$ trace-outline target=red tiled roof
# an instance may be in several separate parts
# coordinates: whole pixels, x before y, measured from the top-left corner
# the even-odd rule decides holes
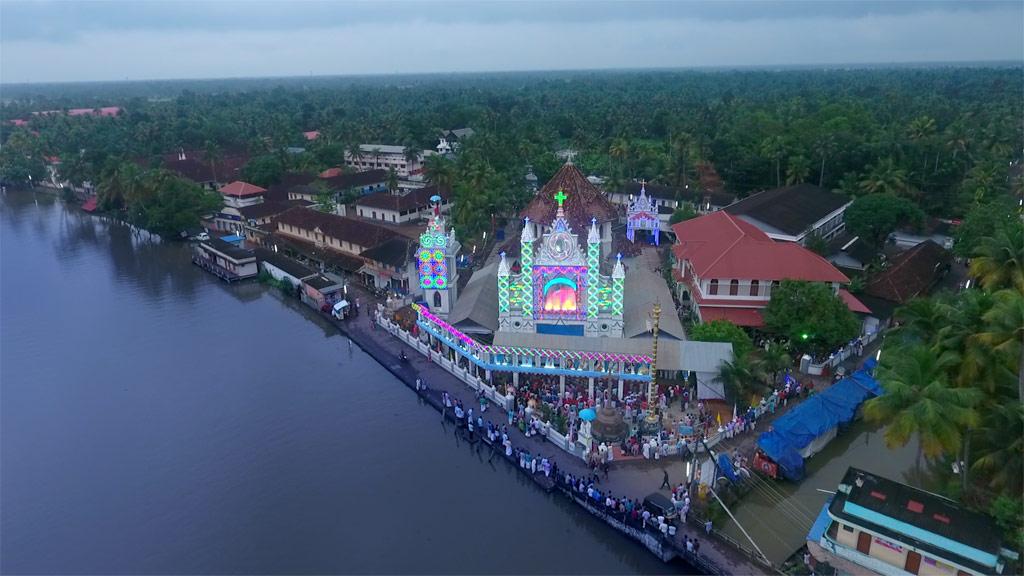
[[[81,207],[84,211],[89,212],[94,212],[97,208],[97,197],[94,195],[88,197],[84,202]]]
[[[323,171],[319,174],[319,178],[331,178],[339,176],[343,173],[342,169],[338,167],[332,167],[334,168],[329,168]]]
[[[320,132],[318,131],[305,131],[307,132],[303,132],[303,136],[304,136],[306,140],[315,140],[320,136]]]
[[[689,260],[699,278],[778,280],[784,279],[810,281],[848,283],[849,279],[825,259],[795,243],[773,241],[763,232],[751,224],[731,215],[724,211],[717,212],[679,223],[672,227],[678,240],[672,251],[678,260]]]
[[[749,327],[764,327],[764,320],[759,310],[744,308],[733,308],[711,307],[700,306],[700,315],[703,322],[710,322],[714,320],[726,320],[738,326]]]
[[[266,189],[243,181],[234,181],[220,188],[219,192],[223,195],[239,197],[247,197],[265,194]]]
[[[543,187],[529,204],[520,213],[520,217],[527,217],[541,225],[547,226],[554,221],[558,206],[555,196],[559,190],[564,191],[566,196],[563,206],[567,219],[572,229],[578,233],[586,231],[593,217],[600,222],[612,221],[618,215],[614,205],[593,185],[586,178],[574,164],[566,163],[559,170]]]
[[[29,123],[27,121],[23,119],[13,119],[8,122],[11,124],[18,127],[25,126]]]
[[[931,240],[927,240],[906,251],[901,253],[890,259],[888,266],[869,280],[864,292],[867,295],[903,304],[915,297],[926,294],[948,268],[951,257],[949,252]]]
[[[845,289],[839,289],[839,296],[852,312],[866,314],[871,314],[872,312],[869,308],[848,291]]]

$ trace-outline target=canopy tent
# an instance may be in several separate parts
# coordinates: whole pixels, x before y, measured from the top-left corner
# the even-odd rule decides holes
[[[883,390],[875,379],[865,370],[860,370],[841,380],[824,391],[812,396],[774,422],[770,431],[761,433],[758,439],[758,445],[771,460],[778,464],[784,476],[794,482],[802,479],[804,472],[804,459],[819,451],[836,433],[838,426],[852,421],[859,407],[865,400],[882,394]]]

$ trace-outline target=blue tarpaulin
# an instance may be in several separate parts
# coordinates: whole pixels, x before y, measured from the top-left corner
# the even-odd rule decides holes
[[[718,465],[722,475],[734,483],[738,481],[738,479],[735,473],[732,463],[727,454],[720,454],[718,457]]]
[[[818,437],[853,419],[860,405],[866,400],[883,392],[877,381],[866,371],[860,370],[841,380],[822,392],[813,395],[774,422],[771,430],[761,433],[758,439],[758,445],[770,459],[778,464],[783,476],[792,481],[801,480],[804,474],[804,462],[800,452]]]

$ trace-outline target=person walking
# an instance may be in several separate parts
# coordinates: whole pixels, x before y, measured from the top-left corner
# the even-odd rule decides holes
[[[667,470],[663,469],[663,481],[660,487],[661,488],[666,488],[671,489],[671,485],[669,481],[669,477],[668,475]]]

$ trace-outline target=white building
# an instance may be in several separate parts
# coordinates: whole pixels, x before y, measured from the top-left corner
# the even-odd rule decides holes
[[[347,151],[345,157],[346,165],[360,171],[376,169],[393,170],[401,178],[420,175],[423,169],[422,163],[424,158],[436,153],[431,150],[424,150],[419,152],[415,159],[407,158],[406,147],[395,145],[373,144],[360,144],[360,156],[355,157]]]

